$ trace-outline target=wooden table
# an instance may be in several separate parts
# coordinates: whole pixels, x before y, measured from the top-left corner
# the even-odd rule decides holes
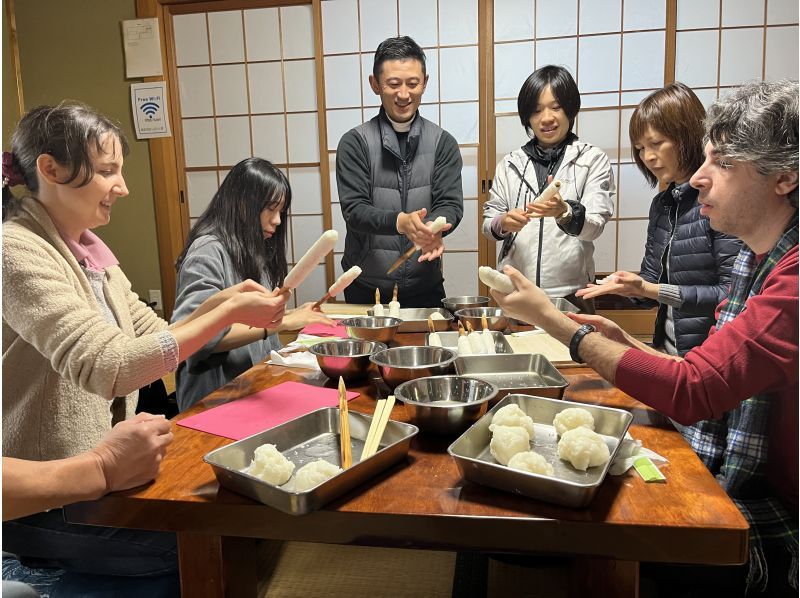
[[[660,416],[601,379],[589,368],[562,369],[570,383],[564,399],[631,410],[635,420],[629,431],[646,446],[669,459],[666,484],[645,484],[633,470],[619,477],[608,476],[589,508],[576,510],[548,504],[465,481],[445,449],[452,440],[417,434],[406,460],[316,512],[305,516],[288,515],[219,487],[210,467],[202,462],[203,455],[232,441],[179,426],[173,428],[175,437],[155,482],[137,489],[112,494],[96,501],[75,504],[64,509],[70,522],[177,532],[183,596],[255,596],[256,580],[254,539],[260,538],[357,545],[531,554],[541,553],[573,556],[575,596],[589,588],[597,596],[638,596],[638,567],[639,561],[721,564],[741,564],[747,558],[748,524],[684,440]],[[291,379],[334,388],[336,383],[306,370],[258,365],[216,392],[176,420]],[[384,397],[389,393],[382,381],[370,381],[348,388],[362,393],[349,403],[352,410],[373,413],[376,395]],[[395,344],[421,344],[422,334],[400,335]],[[391,418],[407,422],[404,406],[397,403]]]

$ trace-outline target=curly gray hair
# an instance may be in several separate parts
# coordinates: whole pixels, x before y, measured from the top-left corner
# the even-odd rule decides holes
[[[720,156],[728,160],[751,163],[761,175],[766,175],[798,171],[798,81],[781,80],[772,82],[749,82],[733,90],[725,97],[714,102],[708,110],[705,122],[706,135],[703,143],[711,142]],[[798,204],[798,188],[788,194],[789,203],[795,208]]]

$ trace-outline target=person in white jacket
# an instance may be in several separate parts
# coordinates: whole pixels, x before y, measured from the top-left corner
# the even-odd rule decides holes
[[[561,66],[548,65],[533,72],[522,86],[518,98],[518,111],[521,123],[531,138],[528,143],[504,157],[497,166],[489,200],[484,205],[482,230],[486,237],[503,242],[498,261],[498,269],[509,263],[538,285],[551,297],[564,297],[585,312],[594,313],[594,303],[577,297],[573,293],[595,279],[593,241],[599,237],[613,212],[616,189],[610,161],[602,150],[578,139],[572,130],[582,100],[574,78]],[[535,202],[549,184],[553,180],[561,181],[559,192],[549,200]]]

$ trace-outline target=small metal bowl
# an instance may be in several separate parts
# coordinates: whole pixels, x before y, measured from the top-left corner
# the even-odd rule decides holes
[[[472,308],[461,309],[455,312],[455,315],[461,322],[466,329],[468,321],[471,324],[473,329],[478,331],[482,330],[482,320],[481,316],[485,314],[487,321],[488,329],[495,331],[504,331],[508,324],[508,317],[504,315],[500,308],[490,307],[478,307]]]
[[[484,296],[452,296],[442,299],[442,303],[444,307],[454,314],[458,310],[467,308],[487,306],[491,298]]]
[[[370,360],[377,365],[380,373],[387,385],[392,389],[405,382],[423,377],[441,375],[449,373],[457,356],[457,352],[447,348],[424,346],[404,346],[391,348],[371,354]]]
[[[320,368],[325,375],[335,380],[341,376],[345,382],[362,379],[368,375],[371,364],[369,358],[372,353],[388,348],[384,343],[357,339],[325,340],[309,347],[309,352],[315,355]]]
[[[496,396],[498,389],[495,385],[479,379],[461,376],[434,376],[408,381],[398,386],[394,392],[396,398],[405,404],[410,421],[426,432],[454,435],[462,432],[483,416],[486,412],[490,401]]]
[[[346,319],[341,321],[341,325],[345,326],[350,337],[365,340],[387,343],[393,339],[402,321],[401,319],[390,317],[362,316]]]

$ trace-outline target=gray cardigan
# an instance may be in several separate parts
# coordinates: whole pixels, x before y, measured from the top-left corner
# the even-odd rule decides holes
[[[214,337],[199,351],[180,364],[176,377],[176,391],[179,410],[184,411],[255,364],[265,360],[272,349],[278,350],[281,346],[277,335],[270,335],[267,340],[255,342],[226,352],[215,353],[214,349],[230,329],[226,328]],[[175,308],[172,317],[173,323],[188,316],[209,296],[241,281],[228,254],[219,240],[210,234],[199,237],[192,243],[178,272]],[[259,282],[267,286],[266,276]]]

